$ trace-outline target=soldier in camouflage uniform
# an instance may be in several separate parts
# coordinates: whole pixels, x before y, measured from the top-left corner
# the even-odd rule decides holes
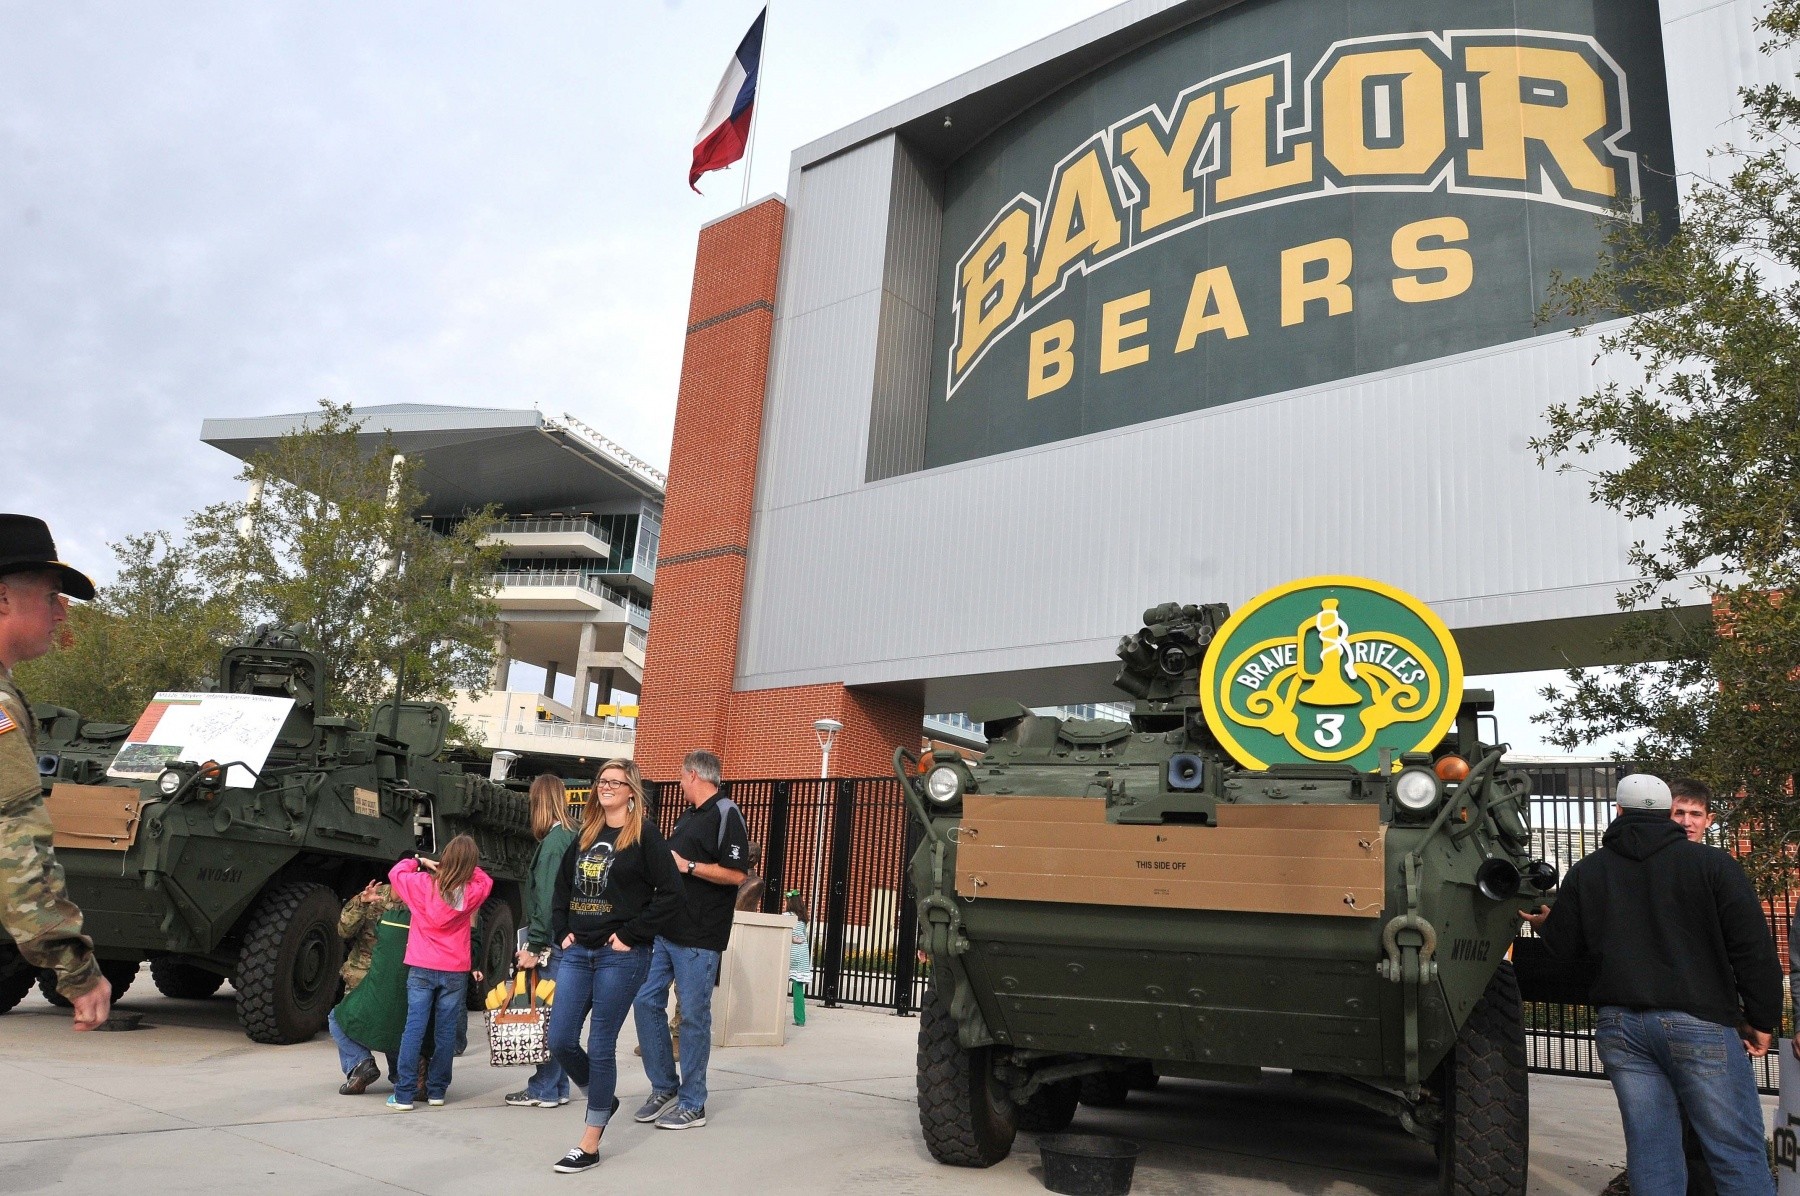
[[[91,601],[95,588],[86,576],[58,560],[49,528],[39,519],[17,514],[0,514],[0,922],[27,963],[56,971],[58,992],[72,1000],[76,1030],[90,1030],[106,1022],[110,1012],[111,986],[99,970],[91,940],[82,933],[82,911],[68,898],[64,875],[53,851],[51,821],[45,806],[37,764],[35,728],[27,702],[10,675],[16,664],[47,654],[67,614],[67,596]]]
[[[345,903],[339,918],[338,933],[345,944],[346,956],[341,971],[346,996],[357,987],[368,973],[374,952],[379,924],[384,916],[404,907],[404,903],[392,893],[391,886],[384,882],[371,881],[359,895]]]

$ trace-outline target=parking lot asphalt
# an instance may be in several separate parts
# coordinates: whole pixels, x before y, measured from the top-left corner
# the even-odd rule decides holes
[[[1011,1157],[987,1171],[946,1168],[931,1160],[919,1136],[914,1103],[914,1020],[869,1010],[813,1008],[785,1047],[720,1049],[712,1055],[707,1127],[670,1133],[621,1119],[607,1131],[601,1166],[584,1175],[560,1176],[549,1168],[580,1134],[581,1104],[552,1109],[506,1107],[501,1097],[523,1086],[526,1069],[489,1067],[478,1014],[445,1107],[387,1112],[385,1079],[361,1097],[339,1097],[335,1052],[328,1037],[281,1047],[251,1044],[236,1027],[229,990],[208,1001],[173,1001],[157,995],[145,971],[119,1008],[142,1014],[147,1028],[127,1033],[73,1033],[67,1015],[34,993],[0,1021],[0,1192],[155,1193],[180,1191],[481,1193],[622,1184],[627,1191],[688,1190],[1001,1194],[1041,1192],[1041,1165],[1030,1137],[1022,1134]],[[1422,1196],[1435,1190],[1431,1154],[1385,1117],[1274,1078],[1254,1088],[1167,1079],[1118,1110],[1081,1109],[1072,1130],[1129,1136],[1143,1144],[1134,1193]],[[1623,1145],[1611,1092],[1601,1081],[1532,1077],[1531,1196],[1595,1194],[1623,1164]],[[621,1045],[621,1097],[627,1110],[647,1091],[628,1025]]]

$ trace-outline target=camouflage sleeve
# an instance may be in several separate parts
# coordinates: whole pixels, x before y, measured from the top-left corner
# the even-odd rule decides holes
[[[378,906],[361,900],[355,895],[344,902],[338,923],[339,938],[347,944],[353,942],[366,926],[377,918],[380,912]]]
[[[56,971],[58,991],[69,998],[87,992],[101,979],[91,940],[82,934],[82,911],[68,898],[64,874],[52,848],[52,824],[42,798],[36,760],[23,729],[23,712],[8,700],[0,699],[0,794],[0,922],[28,963]]]

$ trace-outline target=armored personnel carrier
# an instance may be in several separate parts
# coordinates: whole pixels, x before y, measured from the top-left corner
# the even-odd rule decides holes
[[[105,775],[131,728],[82,720],[74,711],[37,704],[41,770],[55,831],[56,852],[116,998],[147,959],[158,990],[175,998],[206,998],[231,978],[240,1022],[250,1039],[267,1043],[301,1042],[322,1030],[337,993],[343,949],[335,928],[342,902],[410,852],[435,852],[460,832],[473,836],[496,887],[477,918],[476,968],[503,974],[512,956],[521,883],[533,852],[527,796],[440,761],[449,713],[440,703],[382,703],[368,731],[329,710],[330,681],[323,662],[286,633],[263,633],[256,642],[224,651],[218,685],[220,691],[293,698],[293,706],[252,788],[226,787],[225,762],[175,760],[153,782],[125,782]],[[0,1013],[10,1010],[38,982],[53,1000],[63,1001],[0,933]]]
[[[990,740],[978,764],[943,750],[919,760],[902,749],[894,760],[924,838],[910,865],[931,975],[918,1035],[918,1108],[925,1144],[941,1163],[985,1168],[1009,1154],[1016,1130],[1057,1131],[1070,1124],[1080,1104],[1115,1105],[1164,1076],[1256,1083],[1269,1068],[1389,1114],[1437,1155],[1444,1194],[1500,1196],[1523,1194],[1527,1152],[1527,1093],[1519,992],[1507,955],[1522,904],[1538,904],[1557,884],[1554,868],[1528,858],[1527,781],[1501,766],[1502,747],[1483,741],[1477,724],[1492,694],[1463,690],[1454,641],[1428,610],[1377,584],[1332,577],[1271,591],[1234,620],[1226,607],[1167,604],[1145,611],[1143,629],[1120,642],[1117,686],[1135,699],[1130,723],[1043,718],[1009,702],[971,711]]]

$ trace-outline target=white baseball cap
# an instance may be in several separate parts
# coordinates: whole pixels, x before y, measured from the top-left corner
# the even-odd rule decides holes
[[[1616,790],[1616,802],[1622,809],[1655,810],[1670,810],[1672,802],[1669,785],[1660,778],[1647,774],[1632,774],[1621,779]]]

